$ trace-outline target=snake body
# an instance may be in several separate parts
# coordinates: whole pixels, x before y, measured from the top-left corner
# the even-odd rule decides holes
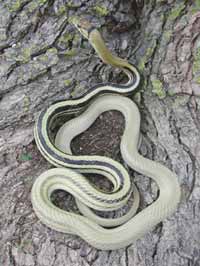
[[[127,84],[119,85],[107,83],[98,85],[94,87],[81,97],[76,99],[58,101],[41,112],[35,124],[34,133],[37,146],[44,157],[57,168],[46,171],[37,178],[32,188],[31,197],[33,207],[39,219],[48,226],[58,231],[78,235],[93,246],[102,250],[111,250],[124,247],[134,242],[175,210],[180,199],[180,187],[176,175],[164,166],[141,156],[138,152],[138,148],[140,140],[140,113],[135,103],[128,98],[124,96],[134,91],[138,86],[140,79],[137,69],[125,60],[111,54],[105,45],[98,31],[90,26],[86,20],[80,23],[74,22],[75,26],[87,37],[103,61],[116,67],[120,67],[127,75],[129,79]],[[128,172],[121,164],[107,157],[99,156],[73,155],[70,148],[70,143],[73,138],[87,129],[97,118],[100,114],[109,110],[116,110],[121,112],[125,119],[125,129],[121,141],[120,150],[124,160],[130,168],[151,178],[156,182],[159,188],[159,198],[149,206],[135,215],[139,204],[139,195],[136,186],[132,186]],[[67,212],[55,206],[51,201],[51,195],[56,189],[61,189],[70,193],[75,197],[78,208],[83,215]],[[103,192],[92,185],[82,173],[93,173],[102,174],[112,182],[113,188],[111,192]],[[134,201],[128,212],[123,217],[106,219],[97,215],[91,210],[110,211],[115,210],[124,206],[133,192]],[[54,135],[57,121],[64,117],[68,119]]]

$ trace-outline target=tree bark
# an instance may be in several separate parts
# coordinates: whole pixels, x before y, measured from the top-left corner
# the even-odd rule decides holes
[[[92,265],[161,266],[196,266],[200,265],[200,110],[200,1],[163,0],[129,1],[48,0],[5,0],[0,2],[0,131],[0,218],[0,260],[2,266],[65,266]],[[141,152],[144,156],[164,164],[177,174],[182,188],[182,198],[179,207],[175,213],[131,246],[114,252],[99,251],[91,247],[78,237],[59,233],[48,228],[40,223],[33,211],[30,199],[31,188],[38,175],[51,167],[42,157],[38,151],[33,136],[33,129],[35,118],[42,109],[58,99],[78,96],[91,86],[101,81],[110,80],[114,82],[123,82],[124,78],[118,71],[102,63],[86,40],[81,37],[69,22],[71,16],[84,14],[89,18],[101,31],[110,49],[121,57],[126,58],[139,68],[143,80],[138,91],[133,98],[137,103],[141,112],[141,127],[142,139]],[[75,153],[103,154],[120,160],[119,150],[120,136],[123,130],[123,117],[116,112],[108,112],[98,119],[89,130],[73,141],[73,149]],[[157,198],[157,186],[148,178],[132,171],[133,179],[141,193],[140,210]],[[76,209],[70,195],[59,191],[55,196],[55,202],[62,208]]]

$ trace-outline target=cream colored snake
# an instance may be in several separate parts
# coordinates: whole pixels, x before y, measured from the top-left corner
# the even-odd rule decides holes
[[[112,55],[106,46],[99,32],[86,21],[77,19],[72,21],[82,34],[87,38],[103,61],[115,67],[121,68],[129,78],[128,83],[124,84],[114,84],[108,83],[96,85],[80,98],[69,100],[58,101],[42,111],[37,119],[34,131],[36,143],[43,156],[56,167],[45,172],[38,177],[33,186],[31,195],[33,207],[39,219],[47,226],[61,232],[78,235],[93,246],[102,250],[112,250],[125,247],[141,237],[175,210],[180,200],[180,188],[177,176],[164,166],[158,163],[143,157],[138,151],[140,132],[140,113],[135,103],[130,98],[123,96],[134,92],[140,82],[140,76],[136,68],[123,59]],[[126,169],[118,162],[104,156],[72,155],[70,145],[73,138],[87,129],[97,119],[99,115],[108,110],[117,110],[123,114],[125,121],[125,127],[120,146],[121,154],[127,165],[132,169],[154,180],[159,188],[159,197],[155,202],[136,214],[139,203],[139,194],[135,185],[131,185],[130,177]],[[59,189],[69,192],[75,197],[78,208],[83,215],[65,211],[54,205],[51,200],[51,196],[54,191]],[[109,193],[100,190],[90,183],[83,173],[95,173],[103,175],[113,183],[113,190]],[[106,211],[117,210],[125,205],[133,192],[134,201],[128,212],[123,217],[106,219],[97,215],[93,210]],[[56,123],[62,119],[66,121],[54,135]]]

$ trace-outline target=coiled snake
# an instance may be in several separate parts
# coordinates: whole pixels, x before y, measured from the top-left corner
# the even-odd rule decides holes
[[[39,219],[48,226],[58,231],[78,235],[93,246],[102,250],[113,250],[127,246],[142,236],[175,210],[180,199],[180,187],[176,175],[162,165],[141,156],[138,152],[138,148],[140,140],[140,114],[135,103],[124,95],[132,93],[138,87],[140,76],[136,68],[125,60],[111,54],[107,48],[99,32],[85,20],[76,18],[73,22],[80,32],[87,38],[103,61],[115,67],[121,68],[129,78],[128,83],[121,85],[108,83],[96,85],[80,98],[58,101],[41,112],[36,122],[34,130],[35,140],[40,151],[47,160],[56,167],[45,172],[37,178],[32,188],[31,197],[33,207]],[[139,202],[139,196],[137,188],[131,185],[129,174],[121,164],[109,158],[101,156],[72,155],[70,147],[71,140],[90,126],[100,114],[109,110],[119,110],[125,118],[125,129],[121,141],[120,149],[123,158],[130,168],[149,177],[155,181],[159,189],[159,198],[146,208],[135,215]],[[51,193],[59,188],[73,194],[80,211],[83,215],[67,212],[55,206],[51,201]],[[109,193],[101,191],[94,187],[82,173],[100,173],[113,183],[113,190]],[[91,209],[103,211],[111,211],[120,208],[126,204],[133,191],[134,197],[134,202],[128,212],[123,217],[106,219],[97,215]],[[56,124],[63,117],[68,119],[54,135]],[[76,118],[69,119],[76,114]]]

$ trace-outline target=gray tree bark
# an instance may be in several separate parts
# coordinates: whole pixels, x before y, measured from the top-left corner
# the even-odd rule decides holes
[[[2,266],[65,266],[92,265],[161,266],[200,265],[200,107],[200,1],[166,0],[133,1],[55,0],[6,0],[0,2],[0,135],[0,259]],[[83,39],[69,23],[70,17],[82,14],[88,16],[100,29],[109,46],[112,50],[138,67],[143,78],[143,82],[134,98],[140,108],[142,119],[141,131],[143,137],[141,151],[143,155],[166,165],[178,175],[182,190],[182,198],[179,207],[175,213],[131,246],[114,252],[99,251],[91,247],[78,237],[58,233],[42,225],[33,212],[30,199],[31,188],[38,175],[50,167],[37,150],[33,136],[34,121],[39,111],[54,101],[71,95],[75,98],[91,86],[103,80],[124,81],[117,70],[102,64],[87,41]],[[87,132],[73,141],[74,153],[103,154],[120,160],[119,151],[120,134],[123,130],[123,118],[117,112],[107,112]],[[157,187],[149,178],[133,172],[132,176],[141,193],[141,209],[153,201],[157,195]],[[75,209],[74,203],[70,196],[63,192],[57,192],[55,201],[60,207]]]

